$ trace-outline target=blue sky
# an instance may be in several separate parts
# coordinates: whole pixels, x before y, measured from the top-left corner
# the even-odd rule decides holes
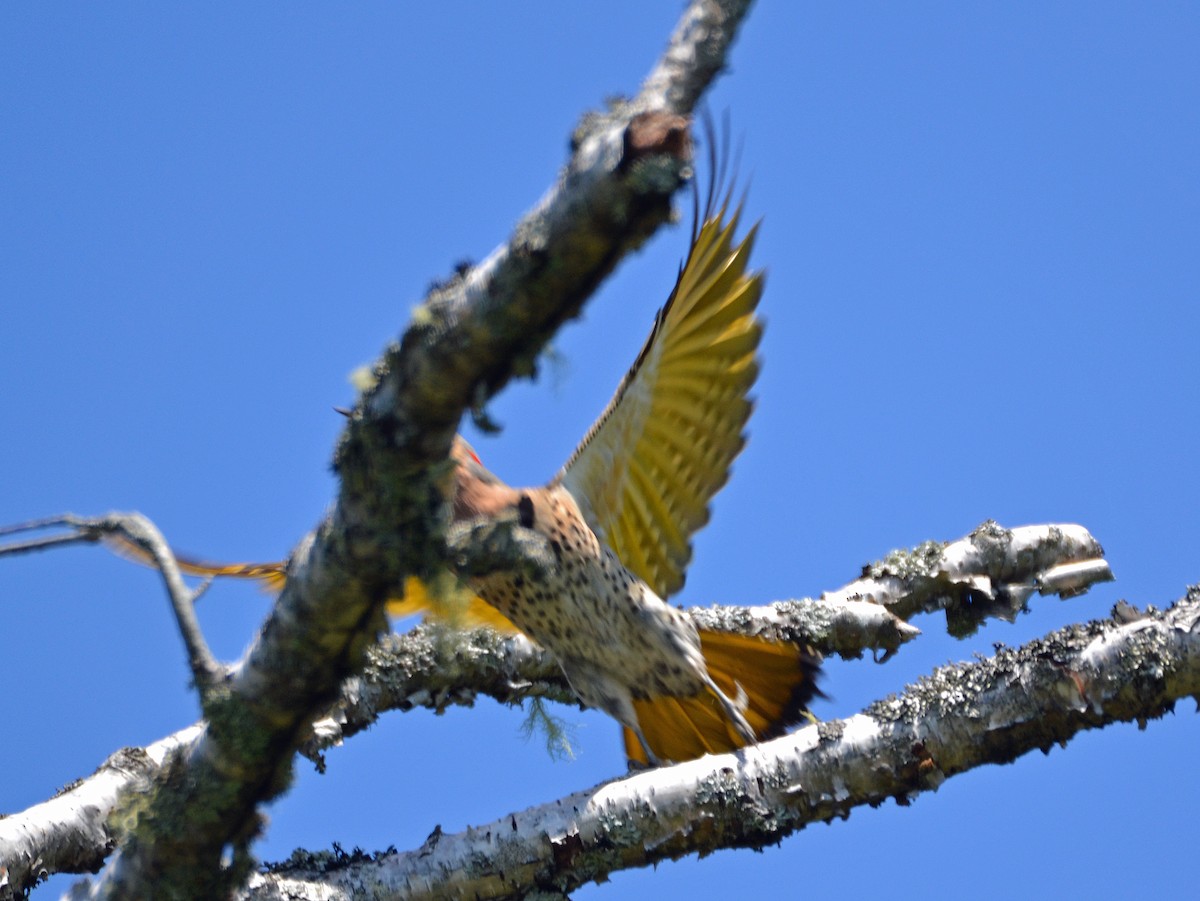
[[[710,102],[742,135],[750,215],[765,220],[755,259],[767,269],[765,361],[749,445],[699,542],[682,603],[756,603],[836,588],[890,548],[963,535],[979,523],[1083,522],[1103,543],[1119,581],[1075,600],[1033,599],[1030,614],[955,642],[935,616],[916,621],[926,634],[887,665],[830,663],[821,718],[844,716],[939,665],[1107,613],[1118,598],[1164,606],[1200,579],[1200,481],[1196,476],[1200,314],[1200,12],[1193,4],[774,4],[756,7]],[[0,382],[6,426],[0,448],[0,523],[71,510],[141,509],[181,548],[219,559],[275,559],[318,520],[333,494],[328,459],[351,393],[346,376],[399,332],[428,282],[488,253],[553,180],[577,117],[610,94],[633,92],[665,43],[680,3],[298,4],[6,4],[0,7]],[[890,898],[1055,896],[1181,896],[1193,882],[1178,853],[1195,839],[1197,718],[1187,701],[1163,721],[1084,735],[1065,748],[957,777],[905,810],[890,804],[807,830],[764,854],[737,851],[626,874],[576,893],[580,899],[747,896],[790,884],[806,894],[885,892]],[[93,768],[119,746],[145,744],[192,722],[197,713],[179,640],[155,577],[93,547],[0,561],[7,737],[0,747],[0,812],[18,811]],[[395,713],[329,756],[325,777],[302,764],[295,789],[274,808],[261,855],[280,859],[296,846],[417,847],[436,824],[452,832],[614,777],[623,767],[615,725],[598,714],[563,711],[579,727],[577,760],[556,763],[517,734],[523,713],[484,702],[443,716]],[[634,357],[685,250],[685,229],[673,229],[627,263],[555,345],[558,361],[493,404],[505,433],[476,443],[489,467],[515,484],[544,482],[565,459]],[[205,597],[200,616],[218,654],[240,655],[270,601],[248,589],[219,585]]]

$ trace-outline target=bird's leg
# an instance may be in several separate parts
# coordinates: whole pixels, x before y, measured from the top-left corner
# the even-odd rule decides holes
[[[635,735],[639,742],[648,762],[648,768],[655,768],[663,766],[667,763],[657,757],[650,747],[639,725],[635,721],[634,725],[628,726]]]
[[[744,716],[743,712],[747,703],[747,698],[743,689],[738,684],[738,698],[737,702],[730,699],[715,683],[709,674],[705,673],[703,679],[708,688],[713,692],[723,706],[726,714],[737,730],[746,740],[749,745],[757,742],[758,737]]]

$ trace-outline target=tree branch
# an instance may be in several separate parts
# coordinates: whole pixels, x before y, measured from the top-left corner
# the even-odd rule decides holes
[[[171,755],[194,744],[204,729],[201,724],[195,724],[143,748],[123,748],[114,753],[90,776],[67,786],[52,798],[17,814],[0,818],[0,897],[6,899],[32,888],[42,879],[57,873],[84,873],[98,871],[115,848],[117,838],[108,820],[121,798],[137,786],[146,786],[158,775]]]
[[[1007,530],[990,521],[953,543],[929,541],[912,551],[895,551],[863,570],[876,574],[822,595],[820,599],[789,600],[751,607],[718,605],[687,610],[699,627],[769,637],[812,647],[821,653],[853,659],[870,650],[883,662],[921,632],[894,614],[947,609],[947,622],[980,621],[991,613],[1011,620],[1035,589],[1047,594],[1062,591],[1069,596],[1085,592],[1093,583],[1113,578],[1099,544],[1084,527],[1075,525],[1036,525]],[[441,712],[451,705],[471,705],[480,693],[511,705],[533,696],[574,703],[575,698],[553,660],[523,638],[505,640],[486,628],[439,639],[437,629],[422,627],[407,634],[387,637],[369,652],[370,663],[363,677],[346,686],[340,702],[315,726],[315,738],[305,746],[305,754],[318,759],[319,752],[370,726],[382,711],[422,706]],[[1067,590],[1057,573],[1075,572]],[[1012,600],[1019,592],[1022,605],[1012,607]]]
[[[1127,606],[1111,619],[1068,627],[1016,649],[1003,649],[989,660],[943,667],[911,687],[845,720],[811,726],[797,733],[732,754],[714,756],[621,779],[451,836],[436,831],[420,850],[339,859],[329,855],[301,855],[252,879],[243,897],[256,901],[347,898],[412,899],[454,897],[517,898],[535,890],[561,894],[617,871],[717,849],[771,845],[813,822],[845,817],[856,807],[895,799],[903,805],[955,775],[985,764],[1008,762],[1032,750],[1048,751],[1082,731],[1121,721],[1144,723],[1171,710],[1180,697],[1200,698],[1200,587],[1166,611],[1130,615]]]
[[[316,715],[334,701],[344,679],[362,667],[365,650],[385,628],[384,604],[408,575],[428,576],[443,564],[444,482],[451,439],[465,409],[478,409],[514,375],[528,374],[546,340],[583,302],[615,265],[669,217],[671,196],[690,172],[686,121],[670,115],[687,111],[721,65],[748,3],[696,1],[667,51],[671,66],[661,65],[632,106],[586,122],[576,133],[573,154],[558,184],[518,226],[510,242],[461,278],[434,291],[419,309],[401,341],[387,350],[375,371],[377,383],[356,407],[334,461],[341,485],[332,513],[292,553],[286,586],[264,627],[220,697],[206,704],[207,726],[197,741],[168,762],[152,789],[131,810],[130,827],[95,892],[104,896],[204,898],[223,896],[250,872],[249,843],[259,828],[257,806],[284,791],[290,779],[292,757]]]
[[[905,621],[917,613],[945,609],[948,632],[960,638],[972,634],[985,619],[994,616],[1011,622],[1035,592],[1069,597],[1084,592],[1093,584],[1113,579],[1102,548],[1084,527],[1072,524],[1026,526],[1007,530],[989,519],[965,538],[950,544],[927,542],[909,551],[894,551],[882,560],[864,567],[862,577],[836,592],[821,596],[826,601],[866,600],[881,604]]]
[[[302,751],[322,765],[321,752],[373,724],[384,711],[423,707],[440,712],[453,705],[471,706],[480,694],[511,705],[532,697],[577,703],[556,662],[523,636],[506,637],[486,628],[460,632],[423,624],[404,634],[388,634],[368,650],[365,671],[344,681],[338,701],[313,724]],[[89,872],[111,851],[117,837],[102,824],[116,802],[119,788],[142,784],[158,773],[166,758],[163,748],[189,747],[201,735],[200,726],[193,726],[145,749],[126,749],[113,759],[140,761],[140,769],[105,764],[91,777],[46,803],[0,821],[0,861],[18,886],[38,872]],[[698,625],[795,641],[847,657],[859,657],[864,650],[884,651],[883,659],[920,632],[874,601],[834,599],[853,592],[847,587],[814,600],[784,601],[753,607],[720,606],[688,610]],[[1001,567],[1013,583],[1034,583],[1077,559],[1079,547],[1100,548],[1087,531],[1075,526],[1031,526],[1012,530],[1013,541],[986,541],[983,553],[969,553],[980,530],[952,543],[929,542],[921,548],[943,548],[944,556],[955,561],[957,583],[974,584]],[[928,605],[930,579],[927,567],[893,574],[883,598],[895,608],[917,610]],[[461,529],[450,545],[473,559],[478,552],[468,544],[472,529]],[[487,528],[481,538],[499,537],[501,544],[513,529]],[[1075,535],[1074,541],[1038,542],[1057,531]],[[1014,549],[1040,547],[1042,552],[1013,554]],[[528,550],[518,547],[516,557],[526,559]],[[904,591],[918,592],[919,598],[908,599]],[[945,592],[951,580],[937,582]],[[885,561],[867,567],[879,571]]]
[[[111,512],[101,517],[82,517],[69,513],[0,528],[0,536],[64,527],[68,532],[41,536],[20,542],[0,545],[0,556],[41,551],[76,543],[101,541],[110,536],[117,536],[145,552],[162,577],[187,654],[194,682],[200,690],[203,704],[214,685],[226,674],[208,648],[194,611],[194,602],[207,588],[207,581],[194,590],[187,587],[173,552],[157,527],[146,517],[138,513]]]

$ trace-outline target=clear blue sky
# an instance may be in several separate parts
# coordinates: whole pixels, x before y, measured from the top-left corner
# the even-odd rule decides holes
[[[765,219],[756,259],[769,270],[763,369],[750,445],[700,539],[683,603],[760,602],[834,589],[890,548],[963,535],[988,516],[1008,525],[1077,520],[1103,542],[1119,581],[1074,600],[1033,599],[1030,614],[957,643],[935,616],[917,621],[926,635],[887,665],[831,663],[820,717],[847,715],[941,663],[1027,640],[1067,622],[1106,615],[1117,598],[1164,606],[1200,578],[1200,484],[1196,472],[1200,370],[1200,8],[1190,4],[769,3],[755,9],[711,102],[744,138],[751,215]],[[675,1],[592,4],[5,4],[0,7],[0,369],[5,438],[0,444],[0,523],[64,511],[143,510],[178,547],[217,558],[277,558],[318,519],[334,492],[328,465],[351,372],[399,332],[428,282],[488,253],[551,182],[578,116],[608,95],[636,90],[681,10]],[[761,855],[740,851],[619,875],[579,899],[722,897],[787,891],[817,897],[874,893],[894,898],[1177,897],[1195,889],[1183,852],[1196,842],[1198,716],[1188,701],[1163,721],[1087,734],[1065,748],[957,777],[905,810],[890,804],[810,829]],[[0,745],[0,811],[17,811],[90,771],[119,746],[146,744],[193,721],[197,709],[166,602],[153,575],[91,547],[0,561],[6,737]],[[416,848],[435,826],[453,832],[612,777],[623,769],[615,725],[601,716],[564,710],[580,727],[576,761],[556,763],[517,734],[523,713],[484,702],[443,716],[395,713],[330,756],[323,778],[302,763],[296,788],[274,808],[261,855],[280,859],[294,847]],[[478,446],[491,468],[514,483],[538,483],[552,474],[608,398],[667,294],[686,236],[676,228],[628,263],[555,346],[562,361],[494,404],[505,433]],[[218,585],[200,613],[218,654],[238,656],[268,606],[254,591]]]

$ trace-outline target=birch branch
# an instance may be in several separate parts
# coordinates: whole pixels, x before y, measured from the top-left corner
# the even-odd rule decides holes
[[[773,638],[813,647],[816,651],[853,660],[868,650],[878,654],[881,663],[921,632],[895,615],[942,609],[981,620],[990,613],[1009,618],[1021,608],[1010,604],[1019,595],[1022,607],[1033,591],[1074,595],[1113,577],[1099,544],[1083,526],[1050,524],[1004,529],[989,520],[965,537],[953,542],[927,542],[911,552],[896,551],[863,569],[875,574],[815,599],[791,600],[756,606],[717,606],[687,609],[698,627]],[[553,661],[523,638],[505,640],[486,629],[457,634],[449,648],[431,632],[416,630],[405,635],[386,638],[369,652],[370,663],[362,678],[346,685],[341,701],[314,728],[315,738],[305,746],[305,755],[317,757],[319,752],[370,726],[383,710],[425,707],[439,712],[452,705],[471,705],[480,693],[511,705],[533,696],[574,703],[575,698]],[[1068,584],[1061,575],[1073,573]],[[1002,596],[1006,604],[992,602]]]
[[[471,706],[480,694],[511,705],[535,696],[571,704],[578,703],[553,658],[522,636],[506,637],[486,628],[460,632],[422,624],[403,634],[388,634],[368,650],[365,671],[344,681],[338,702],[315,722],[301,751],[322,765],[321,752],[372,725],[383,712],[421,707],[441,712],[450,706]],[[200,736],[200,726],[193,726],[145,749],[125,749],[113,759],[141,762],[137,769],[105,763],[95,774],[53,800],[0,820],[0,866],[6,866],[14,884],[21,885],[39,873],[94,871],[117,839],[104,824],[121,788],[143,783],[157,774],[167,756],[161,749],[188,746]],[[849,586],[815,601],[785,601],[750,607],[723,606],[688,610],[698,625],[796,641],[847,657],[859,657],[864,649],[885,651],[884,656],[920,633],[875,601],[832,599],[849,592]],[[1005,568],[1010,580],[1032,584],[1070,564],[1079,546],[1100,546],[1080,527],[1032,526],[1013,530],[1012,535],[1035,537],[1065,530],[1078,536],[1075,542],[1033,544],[1055,549],[1039,554],[1019,554],[1005,564],[1005,553],[1030,545],[1026,539],[988,542],[992,555],[959,552],[974,546],[972,536],[948,543],[936,543],[951,559],[974,561],[976,572],[959,563],[955,578],[972,584],[997,567]],[[894,607],[920,607],[919,603],[907,600],[904,591],[925,591],[927,576],[914,579],[896,575],[885,598]]]
[[[532,891],[564,894],[588,882],[604,881],[613,872],[722,848],[761,847],[776,843],[811,823],[846,817],[855,807],[880,804],[891,797],[904,804],[961,772],[1065,743],[1080,732],[1120,721],[1144,722],[1172,710],[1177,699],[1200,696],[1200,589],[1193,589],[1169,610],[1142,615],[1121,606],[1114,618],[1068,627],[1016,649],[1004,649],[988,660],[942,667],[920,682],[848,719],[807,727],[797,733],[732,754],[713,756],[615,781],[451,836],[435,831],[420,850],[347,858],[304,854],[253,878],[242,897],[255,901],[321,899],[518,898]]]
[[[128,816],[129,826],[101,881],[88,890],[93,896],[199,898],[222,897],[245,879],[253,865],[247,847],[259,828],[257,806],[287,789],[294,753],[319,712],[333,702],[344,679],[362,668],[365,650],[386,627],[384,603],[407,575],[426,576],[442,566],[443,485],[451,440],[465,409],[477,410],[514,375],[528,374],[546,341],[580,306],[625,253],[636,247],[670,216],[670,198],[688,173],[690,150],[686,120],[675,117],[719,69],[749,3],[695,2],[687,11],[666,55],[677,72],[689,71],[691,89],[676,85],[656,67],[654,79],[629,107],[585,123],[575,135],[572,157],[558,184],[518,226],[510,242],[461,278],[432,292],[399,343],[389,348],[376,368],[377,385],[357,404],[334,460],[341,486],[331,514],[292,553],[286,587],[235,674],[206,705],[207,726],[197,741],[170,759]]]
[[[96,872],[115,847],[116,839],[108,820],[122,796],[138,785],[144,785],[157,776],[171,755],[193,744],[202,732],[204,726],[195,724],[143,748],[124,748],[114,753],[90,776],[66,787],[52,798],[15,815],[0,818],[0,898],[20,897],[41,880],[54,874]]]
[[[881,604],[905,621],[920,612],[945,610],[948,631],[959,638],[972,634],[985,619],[994,616],[1011,622],[1034,593],[1057,594],[1065,598],[1085,592],[1093,584],[1113,579],[1102,548],[1084,527],[1072,524],[1035,525],[1007,530],[989,519],[965,538],[949,544],[927,542],[909,551],[894,551],[881,561],[865,566],[862,577],[836,592],[824,594],[821,599],[837,603],[848,600],[864,600]]]

